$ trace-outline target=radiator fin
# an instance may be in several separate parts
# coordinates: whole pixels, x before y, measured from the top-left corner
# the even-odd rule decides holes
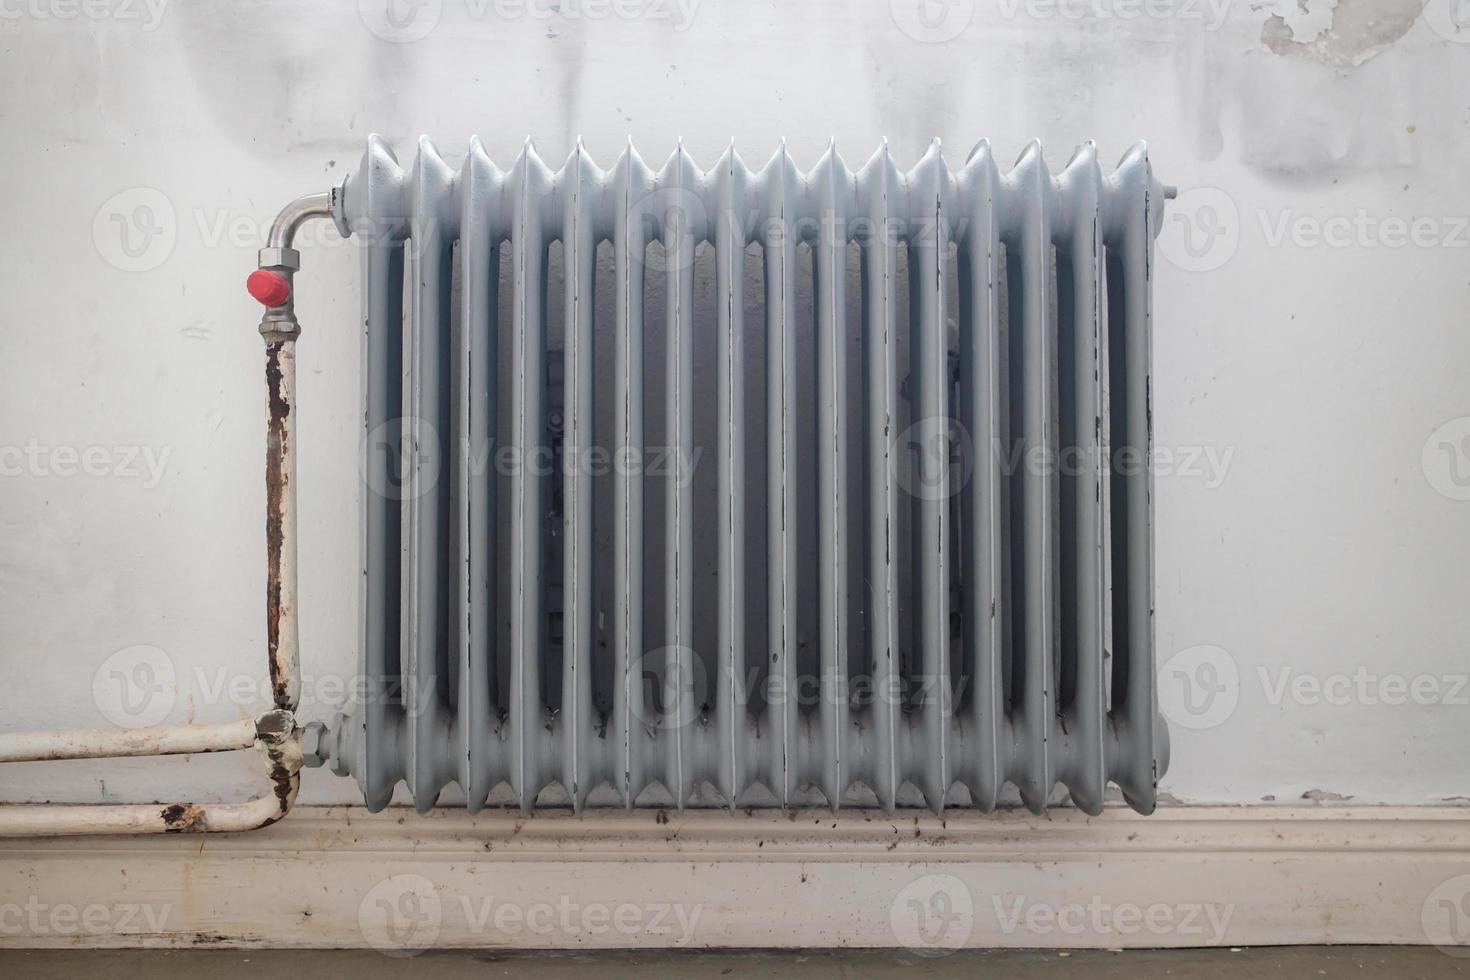
[[[640,472],[626,465],[615,476],[614,509],[617,514],[614,539],[616,591],[614,632],[616,701],[615,708],[619,754],[614,781],[621,791],[625,806],[632,807],[643,786],[644,735],[643,658],[643,602],[644,534],[643,485]],[[644,264],[647,246],[643,217],[650,181],[648,171],[630,143],[619,163],[620,173],[613,184],[620,192],[615,233],[617,295],[615,411],[617,415],[617,446],[636,459],[644,452],[644,327],[643,318]]]
[[[1158,716],[1154,677],[1154,595],[1152,478],[1142,461],[1151,459],[1153,446],[1151,387],[1153,238],[1158,234],[1163,196],[1153,177],[1144,148],[1139,144],[1128,153],[1108,183],[1104,222],[1108,256],[1110,397],[1112,456],[1122,462],[1111,471],[1112,560],[1114,653],[1113,696],[1117,759],[1111,774],[1131,806],[1147,813],[1155,807],[1157,782],[1167,763],[1167,735]]]
[[[403,331],[404,239],[402,191],[403,175],[386,144],[372,139],[354,184],[354,197],[369,215],[382,215],[376,232],[362,226],[354,231],[362,241],[363,307],[362,371],[364,396],[364,422],[360,464],[364,478],[361,536],[362,567],[360,649],[365,695],[355,715],[341,722],[355,752],[342,762],[358,777],[368,807],[378,809],[389,804],[396,784],[404,777],[404,760],[398,749],[405,697],[400,666],[402,487],[396,480],[403,468]]]
[[[762,203],[770,218],[762,224],[765,281],[766,341],[767,499],[768,651],[766,784],[785,807],[794,790],[796,721],[797,569],[796,545],[798,510],[796,477],[797,449],[795,418],[797,392],[796,253],[794,222],[799,210],[800,179],[784,143],[761,174],[766,194]]]
[[[973,469],[960,491],[961,559],[968,574],[962,577],[962,639],[970,701],[966,718],[974,743],[957,769],[978,806],[987,813],[996,806],[1006,775],[1006,759],[1011,739],[1003,672],[1003,620],[1010,617],[1002,570],[1005,490],[998,453],[972,450]],[[1005,447],[1006,441],[1002,425],[999,303],[1001,247],[996,207],[1000,179],[987,142],[978,146],[959,177],[968,225],[959,256],[966,273],[960,277],[960,315],[958,335],[960,371],[958,420],[972,447]]]
[[[472,813],[482,808],[496,784],[491,755],[483,734],[499,724],[492,706],[497,703],[497,587],[496,538],[497,488],[489,462],[495,444],[498,358],[499,238],[501,176],[476,140],[472,143],[466,165],[459,177],[459,250],[461,311],[456,352],[461,395],[455,400],[460,437],[453,441],[458,500],[455,509],[460,601],[454,605],[459,634],[459,692],[454,728],[459,783]]]
[[[935,141],[917,166],[910,182],[909,217],[914,230],[909,239],[911,368],[913,383],[911,439],[898,447],[912,456],[908,463],[915,471],[911,497],[914,507],[912,551],[915,570],[913,584],[918,660],[922,680],[915,692],[919,717],[917,753],[924,761],[920,785],[927,807],[941,813],[949,786],[948,737],[951,722],[949,658],[949,581],[950,423],[948,351],[945,267],[948,260],[945,205],[950,174],[941,161],[939,141]]]
[[[868,652],[873,680],[873,725],[876,741],[870,776],[880,806],[888,812],[895,808],[898,791],[900,660],[897,574],[898,554],[897,486],[893,459],[897,395],[897,251],[885,241],[885,229],[894,227],[898,209],[899,177],[886,142],[860,175],[869,204],[870,231],[863,245],[863,313],[867,411],[865,445],[867,460],[867,550],[865,575],[868,597]]]
[[[1054,469],[1029,463],[1020,467],[1017,500],[1011,510],[1013,541],[1012,583],[1022,599],[1016,607],[1020,637],[1015,661],[1018,782],[1022,800],[1035,812],[1043,808],[1053,782],[1053,758],[1056,608],[1053,601],[1056,545]],[[1030,144],[1007,179],[1008,250],[1010,279],[1011,343],[1013,364],[1012,409],[1018,417],[1012,431],[1019,445],[1044,451],[1044,459],[1058,459],[1052,368],[1055,335],[1050,322],[1051,228],[1051,180],[1038,143]]]
[[[411,178],[410,303],[413,313],[407,324],[407,414],[404,420],[409,460],[405,470],[406,532],[402,547],[405,623],[402,652],[408,709],[406,730],[408,759],[406,776],[415,807],[422,813],[432,807],[449,775],[443,744],[447,730],[443,700],[449,696],[447,598],[450,594],[448,568],[450,479],[444,478],[440,445],[450,432],[449,315],[451,265],[448,254],[452,241],[445,226],[444,213],[452,199],[454,174],[428,142],[424,140]]]
[[[820,758],[826,761],[815,781],[835,812],[846,787],[846,740],[848,728],[848,551],[847,544],[848,490],[847,446],[848,406],[846,359],[847,332],[846,315],[847,236],[817,234],[814,265],[816,322],[818,523],[819,634],[821,679],[817,710],[821,733]],[[819,209],[836,225],[846,225],[852,192],[848,170],[840,161],[834,142],[818,164],[813,183]]]
[[[563,750],[563,786],[577,812],[585,806],[593,773],[594,725],[592,690],[593,655],[593,547],[592,474],[586,466],[568,466],[564,468],[564,551],[566,595],[563,692],[568,704],[560,716],[565,736]],[[565,180],[569,203],[564,221],[566,402],[564,417],[566,459],[582,458],[595,446],[594,401],[595,354],[593,320],[597,240],[594,212],[601,176],[579,140],[572,163],[558,181]]]
[[[1089,813],[1101,810],[1107,778],[1104,758],[1106,695],[1102,677],[1106,656],[1103,485],[1105,407],[1102,396],[1101,330],[1103,322],[1103,243],[1100,217],[1101,175],[1093,143],[1081,147],[1058,180],[1059,429],[1061,445],[1077,448],[1074,464],[1061,472],[1060,523],[1062,704],[1059,778],[1070,787],[1074,802]]]
[[[544,551],[542,544],[545,441],[546,327],[544,306],[547,292],[546,249],[543,203],[551,178],[529,140],[513,170],[511,351],[513,446],[521,463],[511,468],[511,604],[509,735],[512,765],[510,784],[522,811],[530,812],[542,783],[542,748],[549,740],[542,737],[541,672],[545,662]]]
[[[736,205],[746,200],[747,171],[731,146],[718,166],[718,204],[715,235],[718,333],[717,451],[718,455],[718,675],[716,681],[720,740],[719,789],[732,809],[747,784],[746,744],[749,719],[747,705],[746,555],[745,374],[746,370],[744,300],[746,230]]]

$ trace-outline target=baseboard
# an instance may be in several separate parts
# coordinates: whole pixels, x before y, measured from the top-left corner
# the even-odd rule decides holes
[[[950,816],[747,812],[540,814],[535,817],[443,810],[424,815],[335,807],[300,809],[276,827],[245,835],[0,841],[0,946],[362,947],[405,953],[423,947],[531,948],[904,946],[937,954],[953,947],[1145,947],[1319,943],[1470,943],[1470,807],[1172,808],[1146,818],[1119,809],[1093,819],[1065,809],[1040,818],[1023,813]]]

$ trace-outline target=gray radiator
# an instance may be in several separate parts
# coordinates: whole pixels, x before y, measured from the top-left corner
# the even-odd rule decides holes
[[[365,683],[349,713],[311,735],[308,760],[356,778],[370,807],[385,807],[402,780],[421,811],[457,782],[473,811],[489,802],[651,805],[996,806],[1008,781],[1033,811],[1064,798],[1095,814],[1111,780],[1136,810],[1152,811],[1168,748],[1154,690],[1150,369],[1152,247],[1166,197],[1140,144],[1106,177],[1089,142],[1054,176],[1034,143],[1004,175],[983,142],[953,171],[935,146],[907,173],[883,147],[854,173],[832,147],[808,173],[782,148],[756,171],[731,149],[706,172],[681,147],[656,171],[630,147],[605,171],[579,146],[557,171],[528,146],[507,171],[496,168],[476,141],[457,171],[425,140],[408,169],[375,137],[341,195],[346,229],[361,242],[364,300],[363,528],[361,669]]]

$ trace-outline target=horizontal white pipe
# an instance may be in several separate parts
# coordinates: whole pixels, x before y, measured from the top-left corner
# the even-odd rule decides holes
[[[127,835],[190,832],[242,832],[256,829],[279,818],[291,802],[269,795],[243,803],[196,805],[191,804],[63,805],[8,804],[0,807],[0,838],[122,834]],[[290,797],[294,799],[296,778],[292,776]]]
[[[128,729],[85,729],[50,732],[29,732],[0,734],[0,764],[4,762],[169,755],[249,749],[256,740],[256,719],[245,719],[229,723]]]

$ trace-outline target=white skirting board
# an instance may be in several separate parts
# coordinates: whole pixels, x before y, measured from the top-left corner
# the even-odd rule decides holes
[[[243,835],[0,841],[0,946],[377,947],[399,955],[423,948],[771,947],[902,946],[937,956],[954,947],[1144,947],[1326,943],[1433,943],[1470,954],[1470,807],[1177,807],[1144,817],[1116,809],[1094,819],[1066,809],[1038,818],[1025,813],[922,815],[668,811],[514,814],[391,810],[375,815],[356,808],[303,808],[268,830]]]

